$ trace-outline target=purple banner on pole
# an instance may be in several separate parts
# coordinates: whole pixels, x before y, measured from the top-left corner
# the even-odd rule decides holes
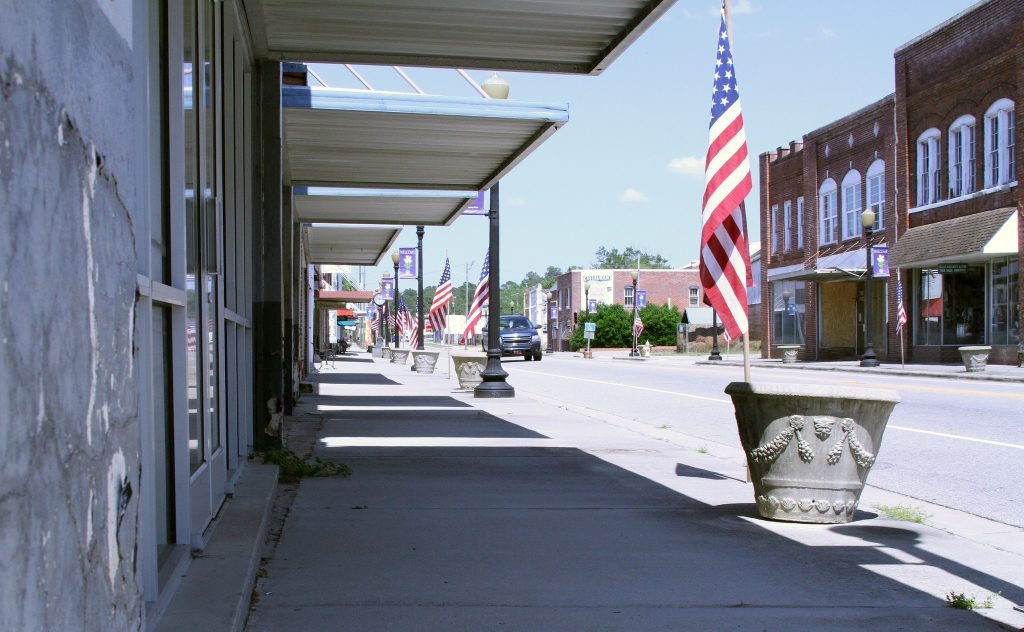
[[[407,248],[399,248],[399,279],[417,279],[417,247],[409,247]]]
[[[484,197],[484,191],[480,191],[475,200],[470,203],[463,213],[465,215],[487,215],[488,210],[485,206]]]
[[[598,303],[597,299],[588,299],[588,313],[592,314],[596,314],[598,310]]]
[[[375,317],[376,310],[375,306],[371,303],[372,304],[368,304],[366,311],[366,318],[371,320]]]
[[[549,321],[557,321],[558,315],[558,309],[556,305],[551,305],[549,312]]]
[[[637,305],[638,309],[646,307],[647,303],[647,295],[646,291],[642,290],[637,290]]]
[[[888,247],[882,246],[877,246],[872,248],[872,275],[875,277],[890,277],[889,265]]]
[[[386,277],[381,280],[381,294],[385,300],[392,300],[394,297],[394,280],[390,277]]]

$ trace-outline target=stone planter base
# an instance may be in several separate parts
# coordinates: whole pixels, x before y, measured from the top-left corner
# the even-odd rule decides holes
[[[828,524],[845,523],[852,519],[870,468],[875,460],[888,418],[899,399],[895,392],[884,390],[781,384],[733,382],[725,390],[733,399],[741,443],[746,456],[759,514],[768,519]]]
[[[384,360],[389,361],[392,359],[392,355],[393,349],[390,347],[383,347],[381,350],[381,358]]]
[[[991,351],[991,346],[964,346],[958,348],[964,365],[967,372],[980,372],[986,369],[988,357]]]
[[[798,351],[801,347],[798,345],[781,345],[777,347],[781,355],[782,361],[784,364],[797,363],[797,355]]]
[[[486,354],[480,353],[453,353],[451,356],[454,364],[455,372],[459,382],[460,390],[467,391],[473,391],[482,381],[480,374],[486,367],[487,362],[487,358]]]
[[[430,374],[434,372],[439,355],[439,352],[435,351],[416,350],[412,352],[413,360],[413,370],[419,373]]]
[[[583,350],[582,353],[583,358],[588,359],[592,359],[593,355],[592,351]]]
[[[404,365],[409,357],[410,351],[409,349],[392,349],[392,353],[391,362],[397,364]]]

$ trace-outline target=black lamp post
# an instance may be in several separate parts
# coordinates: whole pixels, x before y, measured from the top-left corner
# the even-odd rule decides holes
[[[505,381],[508,375],[501,367],[500,319],[500,288],[499,265],[500,250],[499,245],[500,238],[499,223],[499,183],[496,182],[490,190],[489,231],[489,302],[495,307],[488,312],[487,351],[487,366],[480,374],[482,381],[474,390],[474,398],[501,398],[514,397],[515,389]]]
[[[711,352],[708,359],[710,361],[721,361],[722,359],[718,344],[718,335],[717,328],[718,330],[717,310],[713,309],[713,344]]]
[[[381,306],[382,312],[381,319],[382,321],[381,326],[382,336],[384,343],[384,347],[390,348],[390,337],[388,321],[389,311],[389,305],[386,298]]]
[[[632,313],[633,317],[630,324],[632,340],[632,346],[630,354],[631,357],[639,357],[640,355],[637,345],[637,337],[632,333],[635,329],[635,325],[637,314],[637,297],[638,271],[631,269],[632,287],[633,291],[632,295],[633,307]]]
[[[417,350],[424,350],[424,322],[423,299],[423,248],[424,226],[417,226],[416,232],[418,240],[418,256],[417,279],[418,288],[417,293]]]
[[[875,213],[869,207],[861,213],[862,224],[864,228],[867,242],[866,252],[867,262],[865,286],[865,350],[860,362],[861,367],[876,367],[880,365],[872,345],[872,324],[871,320],[872,310],[872,288],[873,272],[872,249],[872,236],[874,224],[876,217]]]
[[[397,349],[400,345],[400,336],[398,324],[400,316],[398,306],[399,295],[398,280],[398,273],[400,256],[398,251],[394,251],[391,256],[394,266],[394,299],[393,299],[395,323],[394,332],[394,347]]]
[[[584,283],[585,300],[583,308],[580,312],[589,313],[589,291],[591,286],[590,283]]]
[[[548,294],[547,313],[547,346],[546,353],[551,355],[554,351],[552,346],[552,342],[555,320],[551,318],[552,313],[552,309],[556,295],[555,291],[553,290]]]

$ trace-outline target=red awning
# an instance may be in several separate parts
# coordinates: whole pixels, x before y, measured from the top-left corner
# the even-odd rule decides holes
[[[345,309],[336,309],[336,316],[341,317],[354,317],[355,315],[353,310]]]

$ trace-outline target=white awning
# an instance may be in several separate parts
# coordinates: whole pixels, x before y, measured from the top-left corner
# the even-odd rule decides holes
[[[676,0],[532,0],[528,2],[505,0],[321,0],[243,0],[244,10],[258,58],[328,62],[533,71],[597,75],[674,4]]]
[[[282,90],[285,182],[294,186],[480,191],[493,185],[568,120],[567,104],[547,104],[473,98],[401,94],[286,85]]]
[[[381,190],[331,188],[317,187],[299,187],[294,190],[293,207],[300,223],[385,224],[437,226],[449,225],[477,196],[477,192]]]
[[[390,250],[401,232],[401,228],[358,226],[334,226],[313,225],[304,227],[305,235],[304,244],[310,264],[334,264],[376,266]]]

